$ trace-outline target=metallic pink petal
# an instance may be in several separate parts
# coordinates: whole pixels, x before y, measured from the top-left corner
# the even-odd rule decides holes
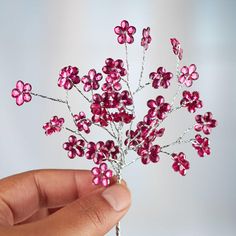
[[[129,28],[129,24],[128,21],[124,20],[121,22],[121,26],[122,30],[127,30]]]
[[[185,82],[186,78],[187,77],[183,74],[181,75],[180,75],[178,79],[179,83],[183,84]]]
[[[32,89],[32,86],[28,83],[27,82],[24,86],[24,90],[28,91],[29,93]]]
[[[193,83],[194,82],[190,79],[188,79],[185,81],[185,85],[188,87],[191,87]]]
[[[183,66],[185,67],[182,67],[181,72],[184,74],[189,74],[189,70],[187,66]]]
[[[119,35],[117,39],[120,44],[124,44],[125,43],[126,37],[123,33],[122,35]]]
[[[24,102],[23,94],[20,94],[16,99],[16,104],[19,106],[21,106]]]
[[[24,82],[20,80],[18,82],[17,80],[16,87],[20,92],[23,92],[24,86]]]
[[[197,69],[195,64],[191,64],[189,67],[189,74],[191,74],[197,70],[195,69]]]
[[[29,93],[25,93],[23,96],[23,100],[26,102],[30,102],[32,98],[32,97]]]
[[[120,35],[122,32],[122,28],[120,26],[116,26],[114,29],[114,32],[118,35]]]
[[[13,98],[14,98],[18,97],[21,93],[18,89],[13,89],[11,94]]]

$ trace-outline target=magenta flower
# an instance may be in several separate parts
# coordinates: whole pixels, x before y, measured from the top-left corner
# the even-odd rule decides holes
[[[56,132],[60,132],[63,124],[64,124],[64,118],[58,118],[57,116],[53,116],[50,120],[50,121],[44,124],[43,129],[45,130],[45,134],[48,135],[50,135]]]
[[[188,68],[187,66],[182,67],[181,72],[181,73],[178,79],[179,83],[184,84],[188,87],[192,86],[193,80],[197,80],[199,78],[199,74],[196,72],[196,68],[197,69],[195,64],[191,64]]]
[[[155,123],[151,123],[151,125],[146,125],[148,124],[144,121],[140,121],[142,122],[138,122],[137,127],[136,133],[137,131],[139,134],[139,136],[138,137],[141,142],[143,141],[152,142],[158,137],[162,137],[164,133],[165,129],[166,128],[157,129],[159,128],[154,128],[152,127],[159,123],[158,122],[157,120]]]
[[[203,131],[204,134],[209,135],[211,132],[212,128],[215,128],[217,126],[217,122],[214,118],[213,120],[213,116],[211,112],[208,112],[203,115],[205,116],[199,115],[198,114],[195,118],[195,119],[197,123],[196,125],[195,123],[194,129],[198,132]]]
[[[121,94],[119,92],[115,92],[115,91],[111,93],[107,92],[103,93],[102,96],[103,101],[103,105],[106,109],[113,108],[119,108],[121,100]]]
[[[142,32],[142,36],[143,36],[141,40],[141,46],[143,46],[145,50],[147,50],[149,45],[150,44],[152,39],[150,35],[150,27],[145,28],[147,29],[144,28]]]
[[[129,91],[125,90],[123,90],[120,95],[120,103],[121,107],[124,107],[129,106],[133,104],[133,101]]]
[[[194,113],[196,110],[196,108],[202,108],[203,104],[202,106],[202,102],[203,101],[199,100],[199,93],[196,91],[192,92],[192,93],[188,91],[184,91],[183,94],[183,98],[180,102],[181,106],[186,107],[187,107],[189,112],[192,113]]]
[[[91,123],[90,119],[86,118],[86,116],[84,112],[80,112],[77,116],[77,114],[74,115],[74,120],[78,129],[78,131],[81,131],[79,132],[83,131],[88,134],[89,132],[90,134],[90,126],[92,125],[92,121]]]
[[[84,76],[83,76],[81,80],[84,85],[84,90],[85,92],[89,92],[92,88],[92,90],[97,90],[99,87],[99,83],[98,83],[101,79],[102,81],[102,74],[100,73],[96,73],[96,70],[95,69],[91,69],[88,73],[88,75]]]
[[[118,35],[118,37],[117,39],[119,44],[123,44],[125,43],[132,44],[134,41],[133,35],[135,34],[136,30],[137,29],[133,26],[130,26],[128,21],[124,20],[123,20],[120,25],[121,26],[117,26],[114,28],[114,32]]]
[[[91,111],[92,115],[93,113],[92,120],[95,123],[100,123],[101,126],[108,126],[108,122],[111,121],[111,115],[108,113],[107,108],[111,106],[111,107],[115,107],[118,106],[114,103],[117,102],[113,100],[109,100],[108,97],[112,97],[106,93],[107,94],[103,94],[103,96],[99,94],[94,94],[93,97],[93,101],[90,107]]]
[[[178,56],[179,60],[182,60],[183,54],[183,49],[182,49],[179,41],[175,38],[171,38],[170,40],[172,45],[174,54]]]
[[[147,102],[147,106],[150,108],[148,112],[148,116],[152,117],[156,117],[161,120],[165,119],[166,115],[166,113],[170,111],[171,109],[171,107],[169,103],[165,103],[164,97],[162,96],[157,96],[156,100],[150,100]]]
[[[102,90],[110,93],[114,91],[118,91],[121,90],[122,87],[120,82],[121,78],[122,77],[126,75],[127,73],[126,69],[124,68],[124,64],[122,60],[120,59],[114,60],[110,58],[107,58],[105,62],[106,65],[102,68],[102,70],[106,75],[107,73],[106,81],[107,82],[103,84],[102,89]]]
[[[112,140],[107,140],[104,146],[104,148],[108,151],[109,155],[109,159],[113,159],[113,160],[117,159],[117,156],[120,152],[119,147],[115,145],[114,141]]]
[[[199,156],[202,157],[204,157],[205,153],[206,155],[210,155],[209,139],[206,137],[202,138],[201,135],[197,134],[195,137],[194,143],[192,145],[197,151]]]
[[[93,160],[95,164],[99,164],[103,161],[104,161],[109,158],[109,153],[105,146],[104,142],[100,141],[95,144],[94,142],[89,142],[87,145],[87,153],[86,151],[85,155],[87,159],[91,159]]]
[[[162,67],[159,67],[157,70],[157,72],[154,72],[150,73],[149,78],[154,81],[152,83],[153,88],[158,89],[156,88],[162,87],[166,89],[170,86],[170,80],[172,79],[173,75],[171,72],[166,72],[166,69]]]
[[[178,153],[180,154],[173,153],[172,155],[174,162],[172,166],[173,170],[180,173],[183,176],[187,175],[186,174],[186,169],[187,171],[190,167],[189,161],[186,160],[186,157],[184,153],[182,152]]]
[[[111,112],[112,121],[117,122],[117,123],[120,122],[124,122],[126,124],[130,123],[134,118],[133,114],[130,114],[126,112],[123,109],[123,111],[112,113]]]
[[[143,147],[138,148],[137,154],[140,156],[141,156],[141,160],[143,164],[147,164],[151,162],[155,163],[159,161],[160,158],[158,154],[159,154],[160,150],[161,150],[159,145],[152,145],[152,143],[148,142],[143,142],[145,143],[141,146]]]
[[[19,106],[23,105],[25,101],[26,102],[30,102],[32,98],[30,93],[32,89],[32,86],[28,83],[24,83],[23,81],[19,80],[16,84],[16,88],[13,89],[11,94],[13,98],[17,99],[16,100],[16,104]]]
[[[96,185],[101,185],[105,187],[107,187],[110,183],[110,179],[111,179],[113,175],[112,170],[108,169],[108,167],[106,163],[102,163],[98,166],[100,167],[93,167],[91,171],[94,177],[92,182]]]
[[[113,60],[112,58],[108,58],[105,62],[106,65],[102,68],[102,71],[107,75],[106,79],[106,83],[102,86],[102,90],[107,92],[118,91],[122,88],[121,83],[120,84],[121,77],[125,76],[127,73],[126,69],[124,68],[124,64],[122,60],[121,59]]]
[[[63,148],[68,151],[68,157],[72,159],[76,157],[77,156],[82,157],[84,155],[84,151],[85,141],[81,139],[77,140],[77,139],[74,135],[70,135],[72,136],[69,136],[68,141],[63,144]]]
[[[80,81],[80,77],[78,75],[79,71],[77,67],[67,66],[62,69],[59,75],[58,84],[59,87],[64,87],[64,89],[69,90],[75,85],[73,84],[78,84]]]

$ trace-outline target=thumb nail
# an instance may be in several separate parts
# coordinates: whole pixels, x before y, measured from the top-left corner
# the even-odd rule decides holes
[[[108,202],[115,211],[119,211],[123,210],[129,206],[130,204],[130,193],[127,188],[121,185],[117,184],[114,185],[108,188],[102,193],[102,197]]]

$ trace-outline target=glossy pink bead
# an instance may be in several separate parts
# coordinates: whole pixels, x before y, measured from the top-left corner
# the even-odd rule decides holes
[[[115,145],[114,141],[113,140],[109,140],[104,143],[105,142],[100,141],[95,144],[94,142],[89,142],[87,145],[87,151],[85,155],[87,159],[91,159],[95,162],[93,163],[99,164],[104,161],[112,159],[117,159],[117,155],[119,154],[119,147]]]
[[[105,187],[107,187],[110,183],[110,179],[112,178],[113,174],[112,170],[108,169],[108,167],[106,163],[102,163],[98,166],[100,167],[93,167],[91,171],[94,177],[93,178],[93,183],[96,185],[101,185]]]
[[[166,89],[170,86],[170,80],[172,79],[173,75],[171,72],[166,72],[166,69],[162,67],[159,67],[157,70],[157,72],[154,72],[150,73],[149,77],[152,81],[152,87],[156,89],[159,89],[157,88],[162,87]]]
[[[107,140],[105,144],[105,148],[106,148],[109,154],[109,159],[113,159],[113,160],[117,159],[118,154],[119,156],[120,151],[118,146],[116,145],[115,144],[113,140]]]
[[[183,94],[183,98],[180,102],[180,105],[184,107],[188,107],[187,108],[190,113],[194,113],[196,111],[197,107],[198,109],[202,108],[203,104],[202,106],[202,102],[203,101],[199,100],[199,93],[196,91],[192,92],[192,93],[189,91],[184,91]]]
[[[147,50],[149,45],[150,44],[152,39],[150,35],[150,27],[146,27],[148,28],[144,28],[142,32],[141,46],[144,47],[145,50]]]
[[[85,92],[89,92],[91,90],[95,90],[99,89],[99,81],[103,80],[102,79],[102,75],[101,73],[97,73],[95,69],[91,69],[88,73],[88,75],[84,76],[83,76],[81,80],[84,85],[84,88],[83,88]]]
[[[136,28],[134,26],[130,26],[128,21],[124,20],[123,20],[120,25],[121,26],[117,26],[114,28],[114,32],[118,35],[118,37],[117,39],[119,44],[123,44],[125,43],[132,44],[134,41],[133,35],[136,33]]]
[[[171,109],[171,107],[169,103],[165,103],[165,100],[163,96],[158,96],[157,95],[156,100],[150,100],[147,102],[147,106],[150,108],[148,112],[148,116],[152,117],[156,117],[161,120],[165,119],[167,112],[169,112]]]
[[[210,155],[210,150],[211,152],[209,145],[209,139],[206,137],[203,138],[201,135],[197,134],[195,137],[194,143],[192,145],[197,151],[197,152],[200,157],[204,157],[205,153],[207,155]]]
[[[104,142],[100,141],[96,143],[92,142],[89,142],[87,145],[87,150],[85,155],[87,159],[91,159],[95,162],[93,163],[99,164],[108,159],[109,155],[108,151],[104,148]]]
[[[182,60],[183,54],[183,49],[182,49],[179,41],[175,38],[171,38],[170,40],[172,45],[172,47],[174,54],[178,56],[179,60]]]
[[[158,145],[152,145],[152,143],[148,142],[144,142],[144,143],[139,149],[138,147],[137,153],[140,157],[141,155],[141,160],[143,164],[147,164],[151,162],[155,163],[159,161],[160,157],[159,158],[160,146]]]
[[[28,83],[24,83],[23,81],[19,80],[16,84],[16,88],[13,89],[11,94],[13,98],[17,99],[16,100],[16,104],[19,106],[23,105],[25,101],[26,102],[30,102],[32,98],[30,93],[32,89],[32,86]]]
[[[197,122],[194,127],[195,131],[199,132],[202,131],[203,131],[204,134],[209,135],[211,132],[212,128],[215,128],[217,126],[217,122],[214,118],[213,120],[213,116],[211,112],[208,112],[203,115],[197,115],[195,118],[196,122]]]
[[[172,166],[173,170],[180,173],[180,175],[185,176],[186,174],[186,172],[190,167],[189,161],[186,160],[186,157],[184,153],[182,152],[178,153],[180,154],[173,153],[172,155],[173,159],[174,162]]]
[[[80,114],[75,114],[74,116],[74,120],[78,129],[78,131],[81,131],[79,132],[84,131],[86,133],[90,133],[90,127],[92,124],[91,120],[87,118],[86,117],[85,113],[83,112],[78,113]]]
[[[110,92],[117,91],[121,90],[122,86],[120,82],[121,78],[122,77],[126,75],[127,73],[126,69],[124,68],[124,64],[122,60],[121,59],[113,60],[112,58],[108,58],[105,62],[105,66],[102,69],[103,72],[107,75],[106,80],[102,87],[102,90],[106,92]]]
[[[124,68],[124,64],[122,60],[120,59],[114,60],[111,58],[107,58],[105,62],[105,66],[102,69],[103,72],[109,76],[107,79],[107,82],[111,82],[120,78],[121,77],[125,76],[127,73],[126,69]]]
[[[63,144],[63,148],[68,151],[68,157],[72,159],[76,157],[77,156],[82,157],[84,155],[84,151],[85,141],[81,139],[78,140],[74,135],[70,135],[72,136],[69,136],[68,141]]]
[[[50,120],[50,121],[44,124],[43,129],[45,130],[45,134],[48,135],[50,135],[57,132],[60,132],[62,127],[64,123],[64,118],[58,118],[57,116],[53,116]]]
[[[69,90],[73,87],[74,84],[78,84],[80,81],[80,77],[78,75],[79,71],[77,67],[67,66],[62,69],[59,75],[58,84],[59,87],[63,87],[64,89]]]
[[[196,71],[197,68],[195,64],[191,64],[189,67],[185,66],[180,69],[181,73],[178,79],[179,83],[184,84],[188,87],[192,86],[193,81],[198,79],[199,78],[199,74]]]
[[[130,123],[134,118],[133,114],[130,114],[123,110],[124,111],[114,112],[116,113],[111,113],[112,121],[117,122],[115,123],[124,122],[126,124]]]

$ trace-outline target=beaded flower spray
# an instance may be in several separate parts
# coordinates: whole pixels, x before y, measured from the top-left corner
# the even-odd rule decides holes
[[[123,20],[120,25],[114,28],[114,32],[118,35],[117,39],[119,44],[124,45],[126,57],[125,65],[122,60],[109,58],[105,60],[105,64],[101,74],[94,69],[89,70],[88,74],[80,77],[78,68],[74,66],[68,66],[63,68],[59,74],[58,85],[66,91],[66,95],[65,99],[58,99],[39,94],[32,91],[32,86],[28,83],[17,81],[16,86],[12,91],[12,97],[16,99],[16,103],[19,107],[26,102],[30,102],[33,96],[43,98],[64,104],[67,108],[73,120],[75,127],[74,129],[66,127],[64,118],[53,116],[43,127],[47,136],[59,132],[63,129],[72,133],[63,145],[70,159],[84,156],[89,160],[93,161],[96,166],[92,168],[93,182],[96,185],[108,186],[113,175],[117,175],[117,182],[120,183],[123,169],[139,160],[145,165],[151,163],[158,163],[161,155],[167,155],[172,161],[172,166],[173,170],[184,176],[190,167],[189,163],[184,152],[170,152],[168,148],[172,147],[177,144],[188,143],[192,145],[200,157],[210,154],[209,139],[199,134],[201,132],[205,135],[210,135],[212,128],[217,126],[217,121],[213,117],[211,112],[207,112],[203,115],[197,114],[193,125],[185,130],[174,142],[162,146],[158,145],[158,139],[162,137],[165,133],[164,122],[170,114],[175,112],[181,109],[194,114],[198,109],[202,108],[203,104],[197,91],[192,92],[184,89],[192,86],[193,82],[199,78],[195,65],[193,64],[179,68],[180,61],[182,60],[183,50],[178,40],[174,38],[170,39],[173,52],[176,56],[177,60],[177,68],[175,76],[162,67],[157,68],[157,71],[149,73],[149,78],[145,82],[143,77],[145,57],[151,41],[150,28],[144,28],[142,32],[141,46],[143,47],[143,55],[141,72],[137,88],[131,89],[130,82],[128,56],[128,45],[133,43],[136,30],[135,26],[130,26],[126,20]],[[148,110],[141,121],[135,122],[136,126],[134,128],[135,112],[134,97],[142,90],[149,86],[156,90],[169,88],[171,81],[176,79],[178,82],[178,89],[171,102],[167,102],[164,97],[160,95],[147,101]],[[84,99],[90,107],[91,113],[86,115],[84,111],[79,111],[77,115],[73,113],[68,98],[68,94],[71,89],[75,89]],[[92,126],[97,126],[104,130],[110,136],[109,140],[94,142],[90,140],[88,135]],[[136,152],[138,157],[133,160],[127,160],[127,154],[130,150]],[[195,130],[197,133],[194,137],[186,139],[187,133]],[[120,222],[116,227],[116,235],[120,235]],[[183,91],[178,105],[175,105],[178,98]]]

